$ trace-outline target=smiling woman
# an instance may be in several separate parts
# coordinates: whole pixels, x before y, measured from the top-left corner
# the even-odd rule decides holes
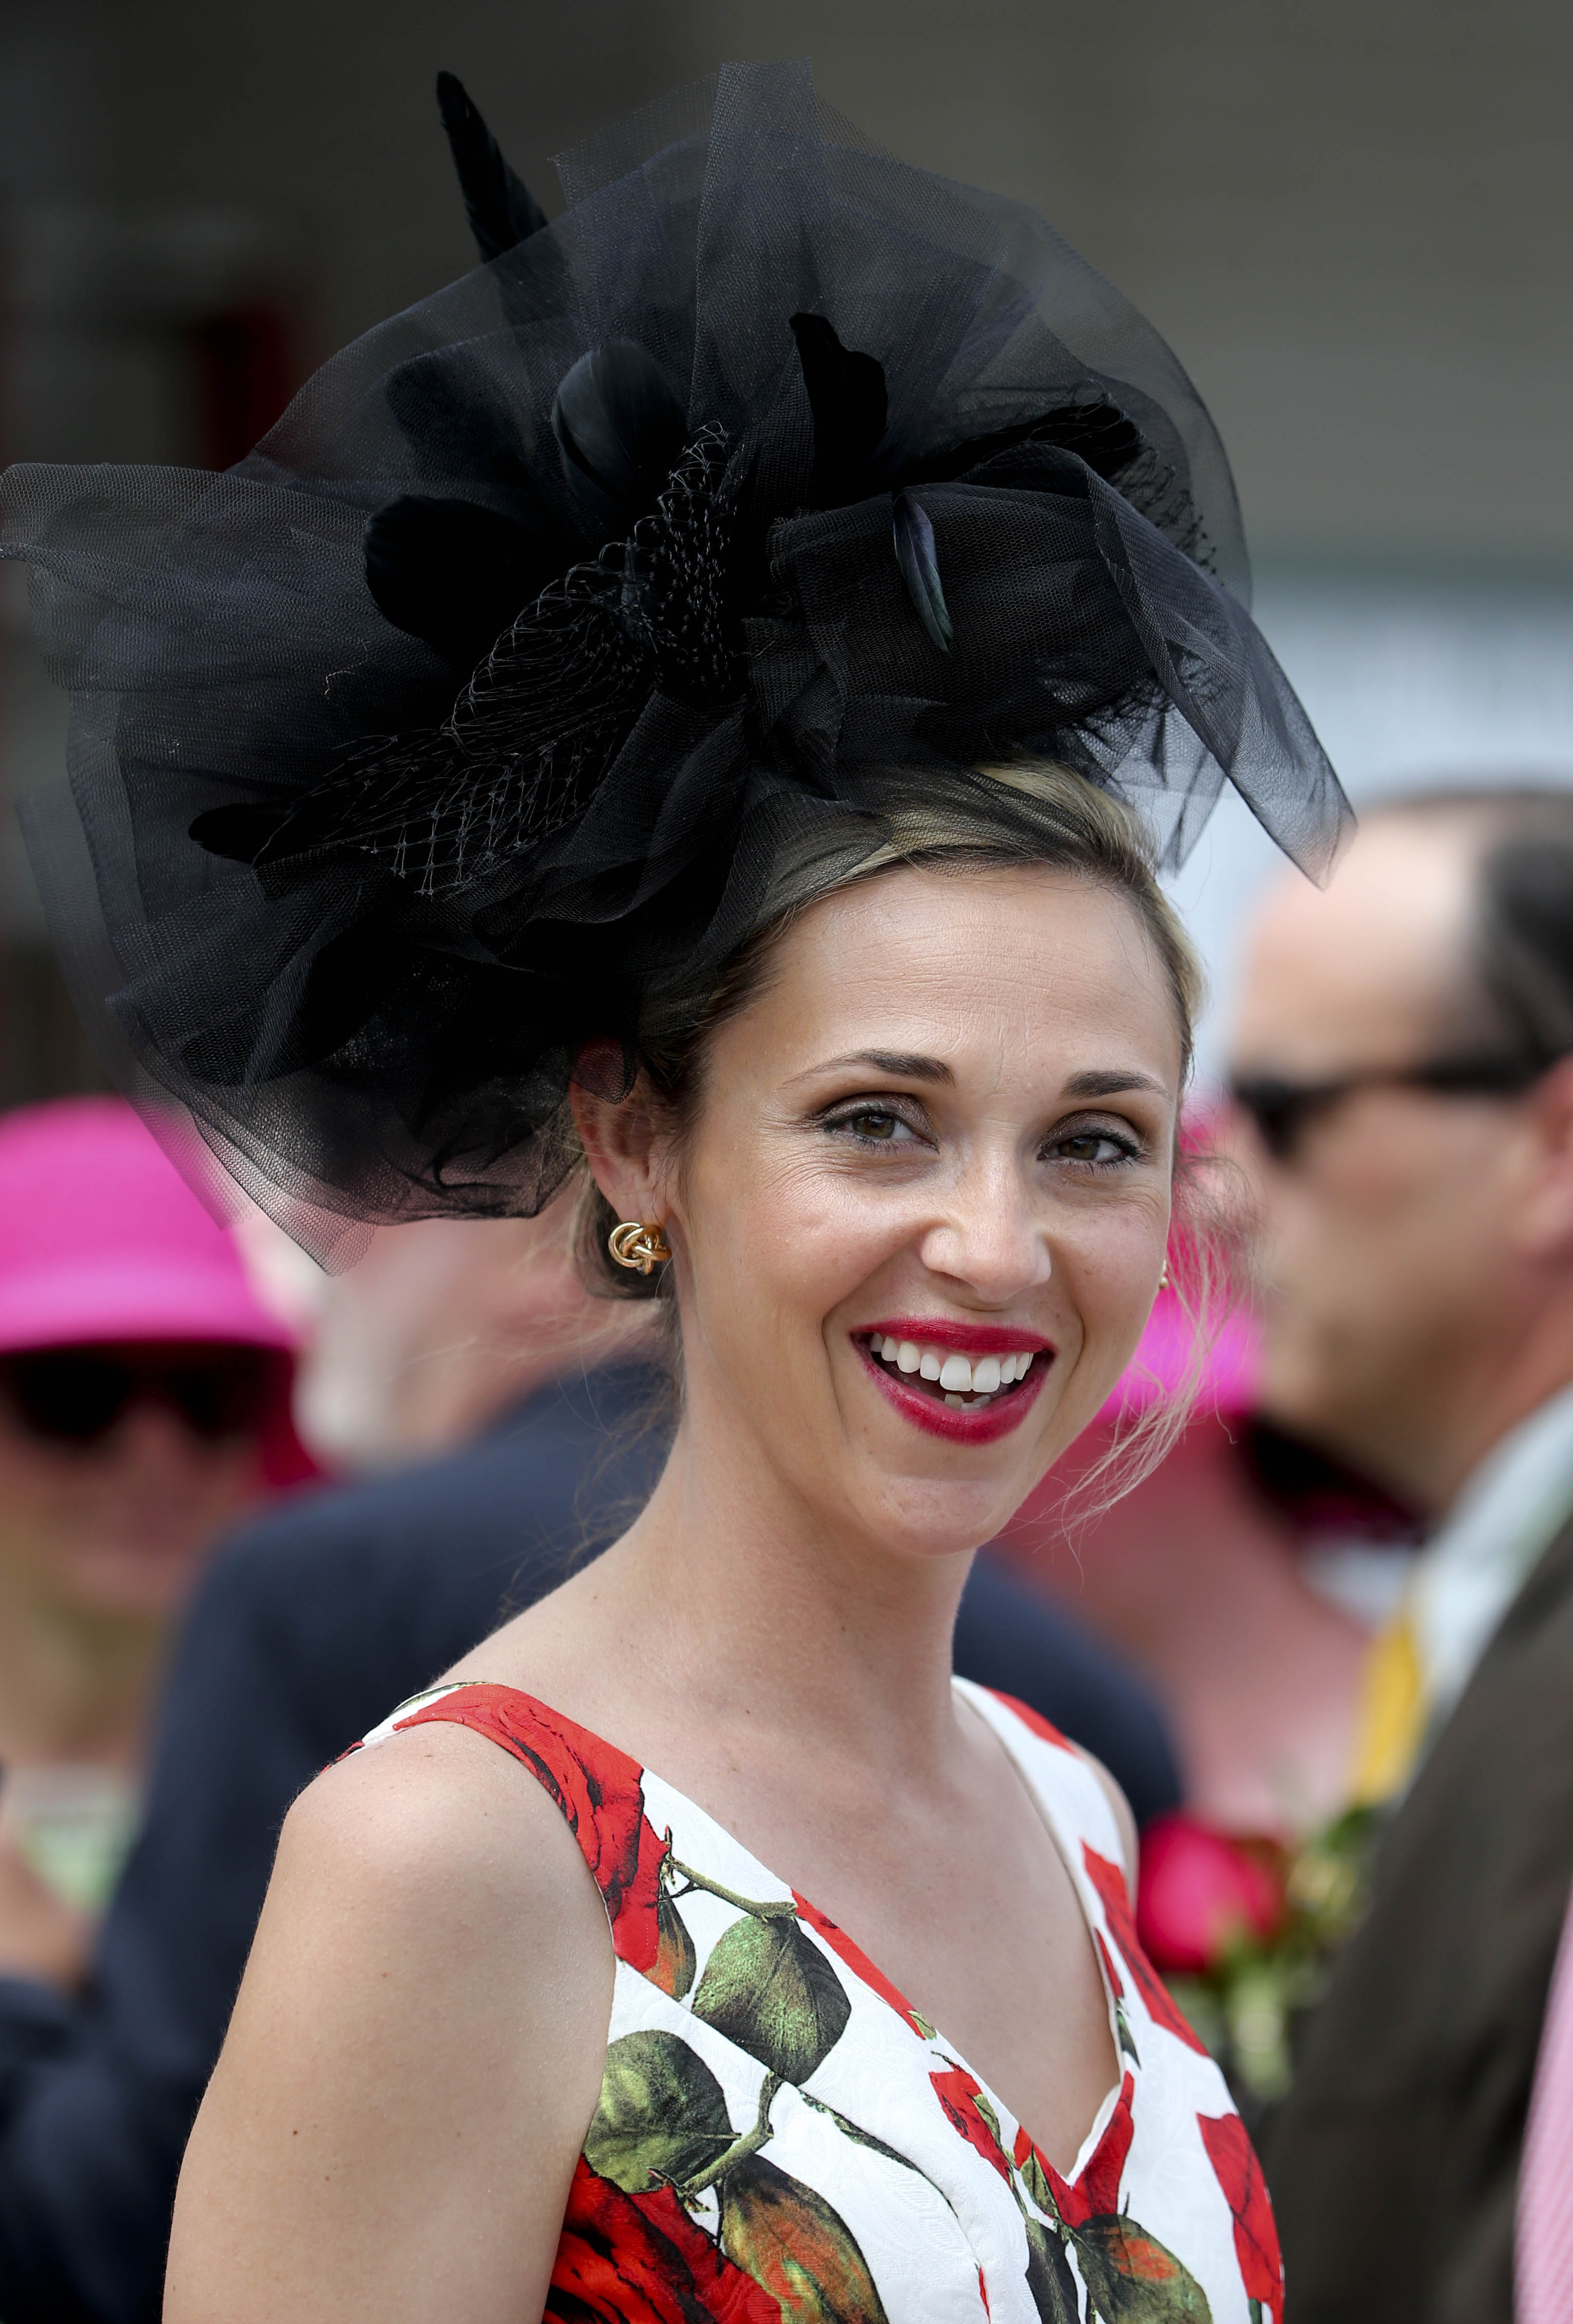
[[[1226,774],[1306,867],[1331,861],[1345,808],[1310,729],[1244,610],[1245,554],[1222,447],[1170,350],[1036,218],[894,163],[818,106],[801,67],[743,67],[567,160],[568,214],[548,227],[454,82],[441,95],[486,265],[330,364],[256,454],[219,480],[25,475],[9,486],[12,521],[76,704],[74,794],[33,824],[56,927],[126,1069],[179,1096],[241,1182],[318,1251],[343,1250],[367,1221],[534,1210],[577,1181],[582,1263],[598,1287],[665,1301],[680,1356],[680,1415],[660,1483],[624,1538],[388,1721],[296,1803],[226,2047],[187,2155],[170,2259],[169,2324],[403,2323],[726,2324],[1282,2324],[1282,2278],[1261,2175],[1220,2079],[1146,1964],[1133,1930],[1129,1813],[1103,1772],[1020,1707],[951,1679],[950,1635],[968,1563],[1092,1418],[1137,1343],[1165,1261],[1198,976],[1154,869],[1183,853]]]
[[[575,1093],[598,1206],[660,1222],[682,1334],[686,1436],[717,1431],[754,1468],[760,1453],[814,1524],[865,1536],[868,1547],[965,1553],[993,1536],[1104,1401],[1141,1336],[1163,1261],[1189,1021],[1178,997],[1192,982],[1186,954],[1120,807],[1062,777],[1038,862],[940,858],[858,878],[800,911],[761,949],[686,1056],[679,1104],[645,1077],[622,1102]],[[1128,885],[1114,885],[1106,868],[1122,840]]]

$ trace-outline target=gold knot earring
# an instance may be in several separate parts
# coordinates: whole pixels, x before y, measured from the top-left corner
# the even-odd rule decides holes
[[[649,1277],[656,1264],[671,1260],[672,1252],[659,1224],[646,1225],[637,1220],[619,1223],[608,1236],[608,1247],[612,1257],[618,1265]]]
[[[1160,1290],[1169,1287],[1170,1280],[1168,1259],[1165,1257],[1161,1274],[1158,1286]]]

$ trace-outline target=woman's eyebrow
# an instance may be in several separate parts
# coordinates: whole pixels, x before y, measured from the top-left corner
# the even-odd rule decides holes
[[[1065,1097],[1087,1099],[1112,1096],[1136,1091],[1149,1092],[1161,1095],[1168,1093],[1162,1082],[1138,1069],[1090,1069],[1070,1076],[1062,1087]]]
[[[859,1066],[871,1068],[889,1077],[953,1085],[955,1077],[951,1068],[940,1060],[914,1053],[890,1052],[869,1049],[828,1059],[809,1070],[814,1074]]]

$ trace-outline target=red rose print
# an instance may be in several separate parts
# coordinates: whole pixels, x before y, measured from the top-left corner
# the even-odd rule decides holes
[[[930,2080],[950,2122],[967,2142],[1008,2181],[1011,2175],[1010,2161],[1002,2150],[992,2122],[993,2107],[985,2116],[979,2106],[989,2106],[976,2080],[960,2067],[930,2073]]]
[[[426,1723],[463,1723],[498,1743],[528,1767],[560,1810],[577,1839],[606,1903],[617,1956],[637,1970],[647,1973],[656,1963],[660,1941],[656,1899],[665,1844],[644,1818],[639,1766],[633,1760],[528,1696],[499,1684],[476,1684],[453,1690],[396,1722],[400,1729]]]
[[[1277,2314],[1282,2296],[1283,2270],[1274,2218],[1262,2171],[1244,2124],[1236,2114],[1216,2117],[1198,2116],[1201,2135],[1233,2216],[1235,2251],[1247,2298],[1272,2303]]]
[[[1120,1867],[1102,1856],[1083,1841],[1083,1857],[1087,1874],[1097,1892],[1111,1931],[1152,2018],[1200,2054],[1208,2054],[1182,2016],[1147,1958],[1137,1937],[1124,1876]]]
[[[832,1951],[868,1986],[901,2015],[916,2024],[917,2015],[904,1997],[839,1926],[794,1891],[793,1897],[799,1918],[822,1938]]]
[[[1283,1852],[1270,1841],[1239,1841],[1180,1813],[1155,1817],[1143,1833],[1137,1925],[1147,1955],[1161,1970],[1200,1974],[1212,1968],[1237,1936],[1270,1940],[1282,1926],[1286,1910]]]
[[[634,2197],[592,2172],[581,2157],[576,2168],[542,2324],[782,2324],[780,2305],[690,2218],[670,2187]]]
[[[1112,2215],[1120,2211],[1119,2190],[1133,2135],[1134,2125],[1132,2106],[1134,2084],[1128,2072],[1123,2082],[1119,2099],[1097,2145],[1081,2174],[1072,2182],[1062,2181],[1045,2163],[1063,2218],[1069,2227],[1078,2227],[1088,2218]]]
[[[1101,1932],[1096,1932],[1094,1937],[1113,1997],[1116,2003],[1123,1999],[1124,1988],[1106,1943]]]
[[[1123,2080],[1119,2098],[1096,2149],[1079,2176],[1068,2182],[1035,2148],[1025,2131],[1018,2131],[1013,2155],[1019,2168],[1033,2154],[1050,2188],[1058,2211],[1068,2227],[1076,2228],[1090,2217],[1113,2214],[1119,2210],[1119,2190],[1133,2135],[1133,2078],[1128,2072]]]

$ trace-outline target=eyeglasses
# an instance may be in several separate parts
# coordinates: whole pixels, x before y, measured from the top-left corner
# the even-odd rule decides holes
[[[1316,1082],[1299,1083],[1271,1075],[1242,1075],[1230,1081],[1232,1101],[1251,1120],[1266,1151],[1280,1162],[1291,1159],[1310,1118],[1359,1091],[1381,1089],[1413,1089],[1439,1094],[1509,1096],[1528,1089],[1549,1070],[1550,1059],[1522,1055],[1437,1059],[1411,1066],[1365,1069]]]
[[[276,1389],[276,1367],[265,1351],[236,1348],[198,1358],[132,1357],[79,1350],[32,1351],[0,1360],[0,1397],[24,1431],[42,1443],[83,1450],[102,1443],[135,1404],[155,1403],[174,1415],[198,1441],[214,1444],[255,1433]]]

